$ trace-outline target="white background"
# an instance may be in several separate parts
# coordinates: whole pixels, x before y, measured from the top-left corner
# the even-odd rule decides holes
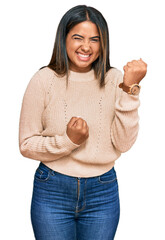
[[[101,11],[108,23],[110,35],[110,53],[111,65],[123,71],[123,67],[127,62],[141,57],[148,65],[148,71],[146,77],[141,81],[142,90],[140,95],[141,105],[139,109],[140,121],[140,129],[138,138],[131,150],[123,154],[115,163],[119,183],[121,214],[115,240],[165,240],[165,226],[165,158],[164,154],[165,146],[165,118],[164,109],[165,69],[164,65],[165,47],[164,23],[165,19],[163,1],[135,0],[103,0],[97,1],[87,0],[61,1],[50,0],[44,1],[40,0],[30,1],[17,0],[13,1],[5,0],[0,7],[0,42],[0,67],[1,71],[0,94],[0,124],[1,128],[0,135],[0,146],[1,150],[0,163],[0,211],[1,225],[0,238],[4,240],[12,239],[23,240],[34,240],[30,219],[30,206],[34,171],[40,162],[23,157],[20,153],[18,146],[18,126],[22,100],[25,89],[33,74],[41,67],[48,64],[52,53],[57,26],[64,13],[72,7],[79,4],[86,4],[94,7]]]

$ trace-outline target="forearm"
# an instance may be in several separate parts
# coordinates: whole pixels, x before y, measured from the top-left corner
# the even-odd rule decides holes
[[[116,101],[115,110],[115,115],[111,128],[111,140],[115,148],[121,152],[125,152],[129,150],[132,146],[136,140],[138,133],[139,127],[139,123],[138,108],[140,104],[139,97],[137,96],[132,96],[122,91],[121,94],[120,99],[119,97]]]
[[[33,136],[20,141],[20,151],[23,156],[29,158],[42,161],[53,161],[70,154],[72,150],[80,146],[71,141],[65,132],[63,135],[55,135],[54,137],[42,136]]]

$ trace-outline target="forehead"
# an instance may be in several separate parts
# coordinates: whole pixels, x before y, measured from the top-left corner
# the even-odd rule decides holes
[[[83,36],[87,36],[87,35],[92,37],[93,36],[99,36],[98,28],[97,28],[96,24],[92,23],[94,22],[89,21],[86,21],[82,22],[76,25],[71,29],[69,33],[70,35],[78,33],[76,34],[79,34]]]

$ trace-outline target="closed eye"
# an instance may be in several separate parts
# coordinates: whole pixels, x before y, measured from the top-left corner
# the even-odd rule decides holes
[[[99,42],[101,40],[97,39],[90,39],[90,41],[96,43],[94,42]],[[73,39],[80,41],[82,41],[84,39],[76,37]]]
[[[79,40],[83,40],[81,38],[76,37],[73,39]]]
[[[97,39],[91,39],[92,42],[99,42],[100,41],[99,38]]]

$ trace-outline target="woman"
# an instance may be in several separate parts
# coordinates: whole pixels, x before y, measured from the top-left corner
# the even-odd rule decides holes
[[[138,132],[139,83],[146,74],[147,65],[142,59],[129,62],[124,66],[124,77],[121,71],[110,66],[109,57],[109,41],[107,24],[101,13],[94,8],[80,5],[69,10],[62,18],[58,27],[52,58],[48,66],[41,69],[34,75],[28,85],[23,98],[20,120],[19,143],[21,154],[25,157],[41,161],[35,173],[31,209],[31,219],[36,240],[98,240],[102,239],[107,240],[114,239],[119,220],[120,209],[117,176],[114,168],[115,160],[119,158],[122,153],[128,151],[136,140]]]

